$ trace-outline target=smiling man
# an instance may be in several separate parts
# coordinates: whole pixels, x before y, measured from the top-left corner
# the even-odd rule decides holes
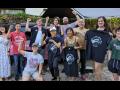
[[[86,72],[85,73],[86,65],[86,47],[85,34],[87,30],[88,32],[88,29],[84,28],[85,23],[83,19],[81,19],[78,21],[78,25],[79,27],[73,29],[74,31],[75,36],[79,37],[79,38],[81,41],[83,47],[80,51],[81,60],[80,58],[81,66],[81,70],[80,68],[82,79],[85,80],[86,80],[85,74]]]

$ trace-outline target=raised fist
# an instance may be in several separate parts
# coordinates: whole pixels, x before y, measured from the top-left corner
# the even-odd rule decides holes
[[[32,20],[29,18],[26,20],[29,22]]]
[[[47,18],[46,16],[46,21],[50,20],[49,19],[49,15]]]
[[[12,30],[13,29],[13,25],[10,25],[9,29]]]
[[[76,15],[76,12],[74,11],[71,12],[75,15]]]

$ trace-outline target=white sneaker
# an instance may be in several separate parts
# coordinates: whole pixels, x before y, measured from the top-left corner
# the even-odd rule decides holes
[[[48,65],[47,71],[49,71],[49,67]]]

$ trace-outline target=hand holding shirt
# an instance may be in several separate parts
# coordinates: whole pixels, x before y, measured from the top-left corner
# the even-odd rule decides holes
[[[87,33],[86,31],[85,40],[87,40],[86,51],[86,58],[89,60],[93,60],[99,63],[103,63],[104,61],[105,56],[107,48],[107,45],[112,41],[112,37],[108,34],[110,33],[106,31],[100,31],[96,29],[93,29],[89,30]]]

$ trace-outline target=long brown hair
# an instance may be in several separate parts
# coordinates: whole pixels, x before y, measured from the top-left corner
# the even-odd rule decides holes
[[[104,21],[104,25],[105,29],[109,32],[111,29],[107,22],[106,18],[103,16],[101,16],[97,18],[97,23],[96,28],[100,27],[98,25],[98,19],[102,18]]]

